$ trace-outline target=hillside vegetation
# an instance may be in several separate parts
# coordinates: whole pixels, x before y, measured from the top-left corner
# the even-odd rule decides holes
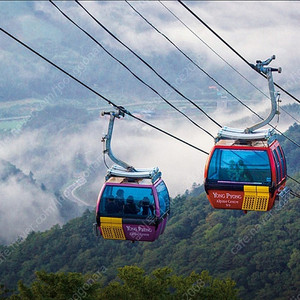
[[[94,220],[94,212],[86,211],[82,217],[72,220],[61,228],[57,225],[48,231],[41,233],[31,233],[24,242],[6,247],[1,247],[1,254],[7,253],[5,259],[0,266],[1,277],[2,283],[11,288],[16,286],[17,281],[21,279],[27,283],[34,280],[34,270],[44,270],[48,272],[69,272],[94,273],[105,267],[106,271],[101,278],[101,282],[107,283],[115,278],[118,268],[128,265],[135,265],[144,269],[149,273],[157,268],[167,266],[173,269],[177,274],[188,275],[193,271],[200,273],[204,270],[208,270],[213,276],[224,278],[229,277],[237,282],[242,298],[247,299],[285,299],[297,294],[300,279],[299,275],[300,243],[299,231],[300,221],[300,205],[298,199],[292,199],[282,207],[278,207],[267,213],[261,213],[251,212],[246,215],[233,211],[215,211],[208,205],[206,197],[198,188],[191,193],[176,197],[173,201],[173,212],[167,228],[163,236],[157,241],[152,244],[97,240],[92,231],[92,224]]]
[[[189,276],[193,271],[200,275],[205,269],[213,276],[224,280],[228,278],[236,282],[242,299],[285,299],[299,295],[300,277],[300,238],[299,234],[300,222],[300,199],[292,196],[289,201],[277,203],[270,212],[247,212],[214,210],[210,207],[202,186],[196,187],[191,191],[172,199],[172,213],[165,232],[158,241],[151,243],[135,243],[97,239],[91,229],[96,217],[94,211],[86,211],[82,217],[72,220],[61,227],[57,225],[46,232],[31,232],[25,241],[0,247],[1,258],[0,271],[2,284],[11,289],[15,289],[20,278],[27,285],[35,279],[34,271],[45,270],[46,276],[53,276],[48,272],[79,272],[85,274],[93,274],[105,269],[99,280],[100,284],[109,287],[116,278],[118,269],[127,266],[135,266],[144,270],[148,275],[160,268],[170,268],[179,276]],[[290,161],[294,162],[294,169],[299,171],[299,149],[292,149],[292,153],[286,151]],[[286,134],[295,139],[299,131],[299,125],[294,125]],[[299,183],[289,179],[288,186],[299,195]],[[295,180],[300,181],[300,175],[289,173]],[[140,276],[144,276],[142,271],[136,270]]]

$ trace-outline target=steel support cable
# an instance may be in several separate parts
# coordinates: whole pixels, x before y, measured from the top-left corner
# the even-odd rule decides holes
[[[300,199],[300,194],[297,193],[293,191],[290,191],[290,194],[294,197],[296,197]]]
[[[241,73],[227,61],[218,53],[210,46],[194,31],[179,18],[176,14],[161,1],[159,0],[160,4],[171,14],[185,27],[197,38],[207,47],[225,63],[238,74],[244,79],[253,87],[263,95],[267,98],[270,99],[270,97],[254,84],[249,80]],[[285,112],[287,114],[297,122],[300,123],[300,121],[298,120],[284,109],[281,106],[281,110]]]
[[[178,94],[183,98],[188,101],[193,105],[199,110],[208,118],[219,127],[223,127],[211,117],[198,105],[197,104],[182,93],[168,81],[161,75],[148,63],[139,55],[123,42],[114,34],[107,28],[89,12],[78,0],[74,0],[92,19],[100,26],[110,35],[123,46],[128,50],[141,61],[163,81]]]
[[[266,97],[270,99],[270,97],[266,94],[259,88],[256,86],[241,73],[234,67],[228,62],[218,53],[210,46],[194,31],[188,26],[173,12],[161,1],[159,1],[162,6],[171,14],[185,27],[196,37],[207,47],[216,55],[225,63],[238,74],[244,79],[252,86],[258,91]]]
[[[188,11],[199,21],[208,29],[217,37],[228,47],[238,56],[249,66],[256,71],[261,75],[266,78],[267,78],[266,74],[264,74],[253,68],[253,66],[239,53],[229,44],[218,34],[207,24],[196,14],[185,4],[180,0],[176,0]],[[300,103],[300,100],[287,91],[275,82],[274,81],[274,85],[280,89],[292,98],[299,103]]]
[[[300,184],[300,182],[292,177],[288,175],[287,176],[288,178],[299,184]]]
[[[211,76],[205,71],[197,64],[184,53],[181,49],[164,34],[160,31],[143,16],[129,3],[125,0],[132,9],[138,14],[155,30],[165,38],[181,53],[190,61],[203,72],[218,85],[234,98],[259,118],[262,120],[264,119],[260,116],[248,106],[244,103],[237,97],[234,95],[222,85]]]
[[[160,128],[142,119],[135,116],[128,111],[123,107],[117,105],[110,100],[93,89],[72,75],[45,57],[17,38],[2,28],[0,28],[1,31],[8,36],[41,58],[62,72],[83,86],[104,100],[109,104],[116,108],[120,109],[122,111],[126,114],[139,121],[165,134],[191,147],[207,155],[209,154],[209,153],[179,138]],[[300,184],[300,182],[291,177],[287,175],[289,178]]]
[[[300,144],[295,141],[289,137],[284,134],[284,133],[279,130],[274,126],[269,123],[270,126],[284,137],[291,142],[296,146],[300,148]]]
[[[237,97],[234,95],[223,86],[206,72],[197,64],[184,53],[181,49],[164,34],[160,31],[151,23],[140,13],[127,1],[125,0],[128,5],[145,21],[155,30],[165,38],[181,53],[190,61],[197,67],[202,71],[211,79],[227,92],[235,99],[239,102],[254,114],[259,118],[262,120],[265,120],[260,115],[253,110],[247,105]],[[297,143],[288,137],[269,123],[268,124],[274,129],[275,129],[282,135],[300,148],[300,144]]]
[[[206,75],[219,86],[235,99],[248,109],[259,117],[251,108],[244,103],[237,97],[234,95],[225,87],[210,75],[202,68],[187,55],[172,41],[163,33],[160,31],[151,23],[139,12],[127,1],[125,0],[130,7],[146,22],[155,30],[160,34],[167,40],[181,53],[193,64]]]
[[[283,111],[298,123],[300,123],[300,121],[298,120],[288,112],[284,109],[281,107],[280,109]]]
[[[176,14],[161,1],[159,0],[160,4],[171,14],[185,27],[196,37],[206,46],[216,55],[225,63],[238,74],[244,79],[253,87],[263,95],[267,98],[270,99],[270,97],[254,84],[249,80],[241,73],[227,61],[218,53],[210,46],[194,31],[181,20]],[[281,110],[285,112],[286,113],[297,122],[300,123],[300,121],[298,120],[289,113],[284,109],[281,106]]]
[[[165,98],[156,90],[143,80],[137,75],[126,65],[112,54],[97,40],[90,34],[80,26],[65,13],[51,0],[48,1],[66,18],[73,24],[90,38],[99,46],[111,57],[120,64],[128,71],[138,80],[143,84],[153,91],[156,94],[164,101],[174,109],[188,119],[189,121],[202,130],[213,138],[214,138],[214,136],[204,128],[199,125],[188,116],[169,101]]]
[[[2,28],[0,28],[0,32],[1,31],[8,36],[41,58],[62,72],[86,88],[90,91],[98,96],[104,100],[109,104],[135,119],[161,132],[197,150],[207,155],[209,154],[208,152],[189,143],[158,127],[140,118],[135,116],[124,108],[124,107],[117,105],[113,102],[81,81],[57,65],[29,46],[8,32]]]

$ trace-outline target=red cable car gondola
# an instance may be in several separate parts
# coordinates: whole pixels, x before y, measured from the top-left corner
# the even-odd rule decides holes
[[[263,211],[268,211],[273,207],[275,199],[281,197],[286,197],[288,194],[288,190],[285,186],[287,176],[285,155],[278,141],[272,139],[272,130],[256,130],[269,123],[276,113],[276,98],[272,75],[272,71],[276,71],[281,72],[282,69],[264,68],[275,56],[263,62],[257,61],[255,68],[259,71],[267,75],[272,103],[272,111],[267,119],[245,130],[234,129],[225,127],[221,129],[216,140],[216,144],[211,151],[206,164],[204,175],[204,184],[207,195],[212,207],[220,209],[230,209]]]
[[[214,208],[231,209],[266,211],[272,209],[276,196],[285,188],[286,174],[286,163],[283,151],[277,139],[268,144],[266,140],[242,142],[238,140],[223,140],[216,143],[209,156],[205,170],[205,190],[211,204]]]
[[[118,164],[109,169],[107,173],[106,180],[99,194],[96,209],[96,227],[100,232],[101,236],[105,239],[140,241],[155,241],[164,232],[170,211],[170,203],[168,191],[164,182],[161,178],[161,173],[158,168],[148,169],[136,169],[117,159],[113,155],[111,151],[110,146],[113,124],[115,117],[123,116],[121,111],[117,113],[113,112],[102,114],[111,114],[108,134],[104,137],[105,147],[104,153],[107,153],[112,160]]]

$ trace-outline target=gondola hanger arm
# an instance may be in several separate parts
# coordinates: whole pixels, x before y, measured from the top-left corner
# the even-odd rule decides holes
[[[275,114],[278,114],[277,105],[277,97],[280,95],[275,91],[272,72],[276,72],[281,73],[282,70],[280,66],[279,68],[266,67],[271,61],[275,59],[275,55],[272,56],[272,57],[264,61],[257,60],[255,65],[251,64],[251,67],[257,71],[257,72],[265,74],[267,78],[269,87],[269,91],[271,100],[271,111],[268,117],[264,120],[244,130],[245,133],[252,133],[256,130],[266,125],[274,118]]]
[[[109,111],[107,112],[103,111],[101,112],[101,116],[110,115],[110,117],[108,129],[107,134],[102,138],[103,146],[103,155],[107,154],[112,161],[123,168],[128,171],[134,172],[135,170],[133,166],[131,166],[125,162],[117,158],[116,158],[111,149],[111,143],[113,130],[115,118],[120,118],[125,116],[123,115],[125,115],[123,110],[118,108],[116,111]]]

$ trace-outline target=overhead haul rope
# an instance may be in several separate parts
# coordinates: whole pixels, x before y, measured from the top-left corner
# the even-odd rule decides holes
[[[300,182],[297,180],[288,175],[286,176],[291,179],[300,185]]]
[[[213,77],[201,67],[184,52],[170,39],[163,33],[159,30],[150,22],[135,8],[126,0],[125,1],[140,17],[156,31],[161,35],[169,42],[182,54],[193,64],[206,75],[213,81],[230,95],[237,100],[243,105],[254,113],[255,113],[253,110],[244,103],[237,97],[230,92],[227,88],[220,83]]]
[[[74,1],[90,16],[90,17],[108,33],[116,40],[121,44],[139,59],[147,66],[160,78],[168,85],[180,95],[184,98],[190,102],[203,112],[207,117],[220,127],[223,127],[218,123],[212,118],[196,104],[191,100],[185,96],[179,91],[174,87],[165,79],[150,65],[142,58],[129,47],[118,38],[100,22],[77,0]],[[268,124],[274,129],[275,129],[293,143],[299,147],[300,147],[300,145],[288,137],[286,136],[280,131],[273,126],[274,125]],[[236,97],[232,95],[252,112],[261,119],[265,120],[261,117],[254,111],[240,100]]]
[[[110,35],[123,46],[128,50],[141,61],[152,71],[163,81],[178,94],[183,98],[188,101],[198,109],[208,118],[219,127],[223,127],[211,117],[198,105],[197,104],[182,93],[161,75],[147,62],[139,55],[123,42],[114,34],[107,28],[97,19],[77,0],[74,1],[100,26]]]
[[[173,42],[164,34],[160,31],[151,23],[136,9],[127,1],[125,0],[130,7],[145,21],[155,30],[171,43],[175,48],[187,58],[196,66],[223,89],[239,102],[254,114],[259,118],[262,120],[265,120],[260,115],[253,110],[241,100],[233,94],[217,81],[197,64],[191,59]],[[300,148],[300,144],[297,143],[287,136],[274,126],[272,124],[268,123],[270,126],[286,138]]]
[[[216,55],[225,63],[232,69],[237,73],[251,85],[257,90],[261,93],[266,97],[270,99],[271,98],[260,89],[256,86],[241,73],[227,61],[217,52],[210,46],[194,31],[187,25],[172,11],[161,1],[157,1],[171,14],[185,27],[207,47]]]
[[[90,38],[99,46],[111,57],[120,64],[128,71],[138,80],[143,84],[153,91],[155,93],[164,101],[174,109],[188,119],[189,121],[202,130],[213,138],[214,138],[214,136],[204,128],[202,127],[194,121],[186,114],[179,109],[169,101],[165,98],[155,89],[147,83],[137,75],[126,65],[120,60],[117,58],[111,53],[97,40],[90,34],[80,26],[65,13],[51,0],[48,1],[66,18],[73,24]]]
[[[135,119],[161,132],[187,145],[207,155],[209,154],[209,153],[202,149],[187,142],[164,130],[134,115],[123,107],[116,104],[107,98],[84,83],[51,61],[35,50],[2,28],[0,28],[0,30],[8,36],[13,39],[26,48],[47,62],[68,76],[89,90],[104,100],[109,104],[116,108]]]
[[[171,14],[186,28],[198,39],[207,47],[217,56],[232,69],[238,74],[253,87],[263,95],[267,98],[270,99],[270,97],[254,84],[246,77],[233,66],[217,52],[209,45],[194,31],[185,23],[169,8],[161,1],[159,0],[158,2]],[[288,112],[282,107],[281,108],[282,112],[283,111],[292,118],[298,123],[300,123],[300,121],[298,120]]]
[[[180,0],[176,0],[188,11],[199,21],[208,29],[217,37],[228,47],[238,56],[249,66],[253,69],[253,68],[252,64],[247,61],[244,57],[229,44],[218,34],[207,24],[196,14],[185,4]],[[274,81],[274,85],[280,89],[292,98],[299,103],[300,103],[300,100],[287,91],[285,89],[275,82]],[[256,70],[259,74],[266,78],[267,78],[266,74],[264,74]]]
[[[2,28],[0,28],[1,31],[11,38],[44,60],[65,74],[86,88],[101,98],[109,104],[135,119],[171,137],[176,140],[181,142],[188,146],[193,148],[207,155],[210,154],[204,150],[185,141],[162,129],[142,119],[135,116],[123,107],[117,105],[113,102],[90,87],[69,73],[48,59],[35,50]],[[300,184],[300,182],[288,175],[287,176],[299,184]]]
[[[300,194],[297,193],[291,190],[290,193],[291,195],[300,199]]]
[[[238,74],[252,86],[263,95],[269,99],[271,98],[254,84],[249,80],[240,72],[226,60],[217,52],[210,46],[194,31],[179,18],[176,14],[161,1],[159,0],[158,2],[171,14],[198,39],[216,55],[225,63]],[[298,120],[288,112],[282,107],[281,108],[282,112],[283,111],[296,121],[298,123],[300,123],[300,121]]]
[[[293,116],[291,114],[281,107],[282,112],[283,111],[298,123],[300,123],[300,121]]]

